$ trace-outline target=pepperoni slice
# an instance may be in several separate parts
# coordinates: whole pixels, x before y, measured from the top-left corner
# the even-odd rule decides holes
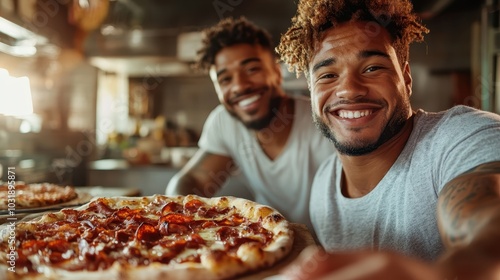
[[[185,210],[189,213],[195,213],[199,210],[198,209],[205,206],[205,203],[197,199],[193,199],[189,201],[184,205]]]
[[[155,227],[151,225],[146,223],[142,223],[138,228],[135,235],[138,240],[148,242],[154,242],[158,240],[162,237],[161,233]]]
[[[164,222],[160,224],[159,230],[161,234],[166,235],[175,234],[179,234],[181,235],[186,233],[190,231],[190,230],[187,226],[183,225],[176,224],[172,223]]]
[[[106,215],[110,215],[114,213],[116,211],[107,205],[105,198],[100,198],[90,203],[89,208],[90,211],[95,211],[93,212],[101,213]]]
[[[161,223],[165,223],[186,224],[191,223],[193,220],[193,218],[189,216],[183,214],[177,213],[172,213],[161,217],[160,220]]]
[[[173,213],[182,213],[183,211],[183,206],[177,202],[171,201],[162,207],[161,214],[164,216]]]

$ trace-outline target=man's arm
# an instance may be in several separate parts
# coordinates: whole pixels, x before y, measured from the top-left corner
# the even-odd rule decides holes
[[[458,272],[463,274],[463,278],[468,273],[475,277],[480,273],[495,273],[500,262],[500,162],[493,162],[478,166],[472,170],[459,176],[446,184],[439,196],[438,207],[438,223],[442,239],[449,252],[442,259],[442,267],[446,274],[453,278]]]
[[[500,161],[481,165],[447,183],[439,195],[438,208],[438,215],[440,231],[445,244],[448,248],[443,257],[435,264],[427,264],[417,259],[407,258],[399,254],[381,251],[376,252],[360,250],[351,252],[327,253],[320,249],[314,249],[306,250],[301,257],[282,272],[291,280],[316,279],[333,279],[337,280],[350,279],[382,279],[387,280],[398,279],[417,279],[421,280],[440,279],[500,279]]]
[[[170,180],[166,189],[166,195],[180,195],[195,194],[206,197],[211,197],[217,192],[231,175],[235,168],[234,161],[229,157],[213,154],[200,149],[180,171]]]
[[[455,247],[468,245],[472,242],[476,242],[478,238],[484,238],[483,235],[489,232],[496,232],[500,235],[500,162],[493,162],[481,165],[466,173],[457,177],[445,185],[439,196],[438,207],[438,215],[440,231],[443,241],[447,247]],[[500,236],[495,240],[500,240]]]

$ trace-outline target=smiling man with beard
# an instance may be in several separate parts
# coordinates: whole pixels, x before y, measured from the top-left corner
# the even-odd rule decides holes
[[[316,174],[311,192],[311,219],[322,247],[309,250],[285,272],[289,279],[426,279],[500,279],[500,115],[460,105],[441,112],[429,112],[411,108],[412,80],[409,58],[410,43],[422,40],[427,30],[413,11],[410,0],[300,0],[292,25],[282,37],[278,50],[284,61],[307,77],[315,122],[326,137],[332,140],[338,151],[323,163]]]
[[[213,82],[220,104],[207,118],[199,143],[199,151],[169,183],[165,192],[169,195],[177,195],[195,194],[212,197],[237,170],[243,175],[245,182],[254,196],[256,201],[276,208],[291,221],[305,224],[311,229],[308,209],[311,183],[315,173],[321,162],[334,151],[333,145],[318,133],[312,120],[310,102],[304,99],[295,99],[287,96],[282,87],[282,75],[269,34],[244,18],[235,19],[229,18],[223,20],[214,26],[204,30],[203,46],[199,53],[198,67],[208,72]]]

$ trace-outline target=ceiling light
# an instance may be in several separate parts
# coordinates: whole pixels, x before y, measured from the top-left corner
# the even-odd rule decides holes
[[[27,29],[17,24],[2,17],[0,17],[0,32],[1,32],[13,38],[18,40],[29,39],[35,39],[39,43],[45,43],[48,41],[45,37],[38,35]]]
[[[24,57],[29,57],[35,55],[37,52],[37,46],[44,45],[48,43],[48,39],[45,37],[37,34],[3,17],[0,17],[0,36],[2,32],[4,37],[8,36],[10,39],[0,41],[0,51],[8,54],[13,56]]]
[[[34,46],[24,46],[22,45],[18,46],[14,46],[10,45],[0,42],[0,51],[13,56],[22,57],[28,57],[32,56],[36,54],[37,50]]]

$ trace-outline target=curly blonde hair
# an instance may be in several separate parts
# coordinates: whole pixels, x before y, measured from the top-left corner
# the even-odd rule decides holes
[[[413,7],[409,0],[299,0],[297,13],[292,19],[292,24],[286,33],[282,35],[280,43],[276,49],[282,59],[288,66],[290,71],[294,71],[299,75],[302,71],[307,77],[309,63],[316,43],[320,40],[324,31],[344,22],[357,21],[375,22],[387,30],[390,35],[398,58],[401,65],[408,60],[410,43],[423,40],[424,33],[429,33],[428,29],[420,23],[418,17],[413,11]]]

